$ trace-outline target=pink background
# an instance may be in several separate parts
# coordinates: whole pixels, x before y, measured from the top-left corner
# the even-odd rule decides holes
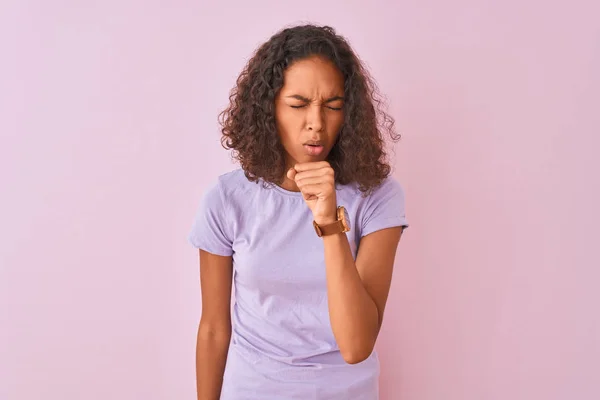
[[[600,7],[596,1],[335,1],[231,1],[209,6],[201,1],[4,1],[0,6],[0,400],[194,399],[194,345],[200,311],[197,254],[185,240],[201,193],[216,175],[235,168],[220,146],[216,118],[240,69],[254,48],[285,24],[308,20],[332,25],[348,38],[375,75],[404,136],[395,155],[395,175],[405,186],[410,227],[402,241],[384,326],[378,345],[382,362],[382,400],[544,400],[600,398],[600,262],[598,238],[600,101]]]

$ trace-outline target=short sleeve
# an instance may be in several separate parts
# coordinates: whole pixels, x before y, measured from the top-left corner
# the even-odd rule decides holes
[[[376,231],[393,227],[400,227],[406,228],[410,225],[408,225],[405,213],[405,201],[404,190],[398,181],[391,177],[387,177],[378,188],[374,190],[368,198],[362,219],[361,236],[365,236]]]
[[[219,183],[216,183],[205,192],[198,207],[192,227],[188,237],[189,242],[195,247],[213,254],[224,256],[229,256],[233,255],[231,234],[228,231],[229,226],[227,222],[225,204],[223,200],[222,188]]]

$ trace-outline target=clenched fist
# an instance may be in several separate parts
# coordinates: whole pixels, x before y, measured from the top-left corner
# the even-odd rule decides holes
[[[294,180],[301,192],[306,203],[312,212],[315,222],[319,225],[326,225],[335,222],[337,219],[336,213],[337,205],[335,186],[335,176],[334,171],[330,164],[325,160],[320,162],[298,163],[292,168],[288,170],[287,175],[288,179]]]

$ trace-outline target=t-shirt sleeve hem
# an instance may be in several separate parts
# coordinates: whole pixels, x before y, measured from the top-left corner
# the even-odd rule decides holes
[[[394,227],[402,227],[405,229],[409,227],[406,218],[402,217],[400,218],[396,217],[377,221],[370,224],[361,231],[361,237],[368,235],[377,231]]]
[[[223,247],[215,247],[214,245],[210,245],[201,241],[197,241],[195,237],[189,236],[188,240],[196,249],[203,250],[209,253],[221,256],[233,256],[233,250],[229,248]]]

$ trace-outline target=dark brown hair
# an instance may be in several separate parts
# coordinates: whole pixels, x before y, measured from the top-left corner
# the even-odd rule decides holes
[[[362,192],[369,192],[383,181],[390,173],[391,169],[386,159],[384,135],[389,136],[394,142],[401,137],[394,132],[394,120],[384,111],[375,82],[345,39],[337,34],[333,28],[327,26],[303,25],[281,30],[258,48],[241,73],[229,97],[230,104],[219,116],[222,132],[221,144],[227,149],[233,149],[232,157],[239,161],[249,180],[256,181],[260,178],[269,183],[281,183],[285,173],[285,151],[277,134],[275,118],[275,98],[283,84],[285,69],[295,61],[315,55],[322,56],[335,64],[344,76],[344,122],[335,144],[327,158],[335,172],[336,182],[340,184],[357,183]]]

